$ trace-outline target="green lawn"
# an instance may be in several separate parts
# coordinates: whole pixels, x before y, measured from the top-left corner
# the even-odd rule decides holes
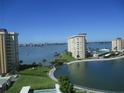
[[[32,89],[40,89],[49,88],[53,88],[55,83],[54,81],[49,78],[48,73],[50,69],[51,68],[45,67],[35,67],[35,69],[32,69],[32,68],[24,70],[19,72],[20,77],[18,79],[8,90],[7,93],[19,93],[20,89],[24,86],[29,86],[27,85],[31,86]]]
[[[65,53],[64,53],[60,54],[61,55],[57,58],[67,61],[66,62],[74,61],[76,59],[74,58],[69,54]]]

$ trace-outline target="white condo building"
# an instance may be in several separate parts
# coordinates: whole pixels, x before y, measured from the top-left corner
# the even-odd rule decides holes
[[[75,58],[82,59],[86,57],[86,34],[80,34],[78,35],[77,35],[69,37],[68,42],[68,52],[71,52],[73,57]]]
[[[115,38],[117,39],[112,40],[112,51],[116,51],[121,52],[124,50],[124,39],[120,38]]]
[[[18,34],[14,32],[7,32],[7,30],[5,29],[0,29],[0,73],[6,73],[10,71],[18,68],[18,63],[19,65],[18,61],[19,63],[18,48]]]

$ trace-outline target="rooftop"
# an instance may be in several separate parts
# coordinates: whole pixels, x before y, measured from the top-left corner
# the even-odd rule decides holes
[[[0,27],[0,32],[7,32],[7,29],[1,28]]]
[[[57,93],[56,90],[57,89],[44,89],[42,90],[34,90],[34,92],[32,93]]]
[[[22,87],[22,88],[20,92],[21,93],[28,93],[31,87],[29,86],[26,86]]]
[[[0,79],[0,88],[8,81],[6,79]]]
[[[124,40],[124,39],[123,39],[120,37],[116,38],[112,40]]]
[[[5,83],[9,82],[8,81],[11,77],[12,76],[5,77],[1,77],[0,75],[0,87],[2,87]]]
[[[81,33],[70,37],[69,38],[81,37],[85,37],[86,35],[86,33]]]
[[[8,32],[7,29],[1,28],[0,29],[0,34],[17,34],[18,36],[18,33],[14,32]]]

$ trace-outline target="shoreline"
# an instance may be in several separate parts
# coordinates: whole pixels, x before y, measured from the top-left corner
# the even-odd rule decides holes
[[[55,76],[54,73],[56,70],[56,68],[54,66],[49,72],[48,74],[51,79],[57,82],[58,82],[58,80]]]
[[[73,61],[66,63],[64,63],[68,65],[78,62],[84,62],[97,61],[104,61],[115,60],[124,58],[124,55],[122,56],[112,58],[108,58],[96,59],[91,59],[79,60]],[[105,91],[107,90],[103,91],[105,90],[94,89],[86,87],[80,86],[74,84],[74,88],[84,90],[82,91],[87,91],[88,93],[92,92],[101,93],[105,93],[109,92],[112,93],[116,93],[113,91]],[[49,72],[49,77],[53,80],[57,82],[58,82],[58,79],[56,78],[54,74],[56,70],[56,69],[54,66]],[[123,93],[121,92],[115,92],[118,93]]]
[[[78,62],[84,62],[97,61],[104,61],[115,60],[124,58],[124,55],[122,56],[110,58],[105,58],[97,59],[99,58],[95,59],[88,59],[80,60],[72,61],[65,64],[69,64],[67,65]]]
[[[85,87],[73,84],[75,89],[80,89],[78,90],[86,91],[88,93],[92,92],[95,93],[122,93],[124,92],[111,91],[107,90],[109,91],[105,90],[95,89],[93,88]],[[49,72],[49,77],[56,82],[58,82],[58,80],[55,76],[54,73],[56,70],[56,68],[54,66]]]

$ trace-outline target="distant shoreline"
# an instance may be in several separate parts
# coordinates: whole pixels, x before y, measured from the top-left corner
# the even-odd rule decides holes
[[[22,44],[24,43],[20,44],[19,43],[19,47],[39,47],[53,45],[67,45],[67,43],[28,43]],[[93,41],[91,42],[87,42],[87,44],[92,44],[97,43],[95,44],[101,43],[99,44],[107,43],[111,43],[111,41]]]
[[[19,44],[18,48],[19,47],[35,47],[33,48],[38,47],[51,46],[58,45],[68,45],[65,43],[57,43],[55,44]]]

